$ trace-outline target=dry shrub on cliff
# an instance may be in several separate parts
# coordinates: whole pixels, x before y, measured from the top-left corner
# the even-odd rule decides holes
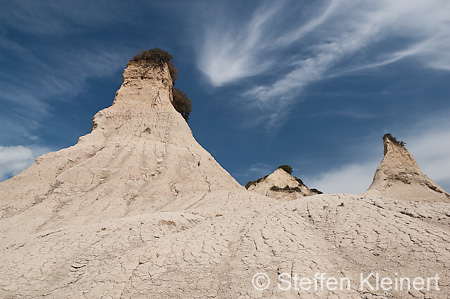
[[[172,62],[173,56],[171,55],[167,52],[163,50],[158,48],[148,50],[144,50],[140,53],[135,55],[131,60],[132,61],[144,61],[161,66],[165,63],[168,65],[170,73],[171,76],[173,81],[177,80],[177,77],[178,71],[175,67]]]
[[[390,140],[394,143],[404,147],[406,143],[400,140],[400,141],[398,140],[393,136],[389,133],[386,134],[382,137],[384,138],[382,139],[387,138]]]
[[[189,115],[192,110],[191,100],[189,98],[184,92],[178,89],[174,88],[173,89],[173,105],[176,110],[182,115],[184,119],[185,119],[187,123],[189,119]]]

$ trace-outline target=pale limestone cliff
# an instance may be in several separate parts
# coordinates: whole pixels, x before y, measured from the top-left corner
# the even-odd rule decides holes
[[[247,190],[251,191],[280,200],[284,201],[288,200],[292,200],[303,197],[308,196],[314,195],[321,194],[321,192],[315,189],[310,189],[299,179],[293,176],[281,168],[278,168],[271,174],[256,181],[250,183],[246,185]]]
[[[30,168],[0,185],[2,197],[0,216],[9,217],[21,212],[23,218],[33,217],[41,228],[49,228],[61,222],[89,223],[93,219],[107,219],[121,217],[149,209],[158,210],[175,198],[185,194],[223,190],[239,190],[244,189],[196,142],[187,123],[171,104],[172,96],[172,82],[167,65],[154,67],[138,62],[131,62],[125,70],[123,76],[123,84],[117,92],[112,106],[102,110],[94,116],[92,132],[80,138],[78,143],[71,147],[39,157]],[[39,212],[43,204],[49,209],[51,216]]]
[[[413,156],[408,152],[406,148],[387,135],[383,137],[384,149],[384,157],[375,173],[373,181],[371,185],[365,193],[365,194],[385,197],[403,200],[422,201],[446,201],[450,202],[450,195],[420,170],[418,165]]]

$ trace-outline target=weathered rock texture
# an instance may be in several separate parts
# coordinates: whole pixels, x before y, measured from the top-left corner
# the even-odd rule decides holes
[[[196,143],[185,121],[170,105],[171,83],[167,68],[148,69],[139,64],[131,64],[124,73],[124,80],[112,107],[101,111],[94,117],[95,129],[72,147],[40,157],[29,169],[0,185],[0,298],[412,298],[447,298],[450,294],[450,223],[449,204],[444,202],[411,202],[365,196],[335,195],[320,195],[284,202],[245,190]],[[381,276],[432,277],[439,273],[440,290],[418,291],[412,290],[388,291],[359,288],[359,277],[377,271]],[[350,290],[279,290],[277,275],[284,272],[312,278],[318,273],[351,278]],[[272,282],[266,291],[256,290],[251,283],[254,273],[266,272]]]
[[[373,181],[371,185],[365,194],[379,196],[403,200],[424,201],[445,201],[450,202],[450,195],[420,170],[418,165],[413,156],[408,152],[406,148],[393,140],[387,135],[383,136],[384,148],[384,157],[375,173]]]
[[[70,224],[72,220],[80,224],[99,219],[112,219],[135,214],[150,208],[156,210],[161,208],[180,194],[221,190],[236,190],[243,189],[195,140],[186,122],[171,104],[172,81],[167,66],[151,68],[142,63],[130,63],[123,75],[123,83],[116,95],[113,105],[97,113],[93,120],[93,131],[80,139],[75,146],[39,157],[31,167],[15,177],[0,185],[0,191],[3,196],[0,204],[2,217],[9,218],[17,213],[21,224],[30,218],[40,222],[40,228],[45,229],[64,221]],[[39,207],[46,205],[51,215],[38,213]],[[0,230],[8,228],[4,225]]]
[[[316,189],[310,189],[299,179],[293,176],[284,170],[280,168],[278,168],[271,174],[265,177],[259,179],[253,182],[249,182],[246,186],[247,190],[251,191],[280,200],[292,200],[303,197],[308,196],[320,194],[322,193]]]

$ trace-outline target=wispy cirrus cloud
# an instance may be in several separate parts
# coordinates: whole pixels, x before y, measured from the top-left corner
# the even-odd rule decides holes
[[[86,0],[74,1],[60,0],[62,1],[39,2],[28,0],[21,0],[19,1],[10,1],[2,3],[2,9],[0,12],[0,18],[3,24],[14,28],[22,32],[27,32],[39,35],[46,35],[51,36],[77,33],[86,28],[99,28],[108,26],[110,23],[119,19],[124,21],[125,13],[135,8],[125,3],[116,1],[112,2],[107,0],[91,1]]]
[[[450,3],[442,0],[422,1],[365,1],[345,0],[335,1],[315,2],[315,5],[307,8],[308,14],[302,13],[293,1],[283,1],[270,4],[266,3],[257,8],[247,20],[240,22],[225,22],[219,17],[213,20],[209,20],[198,56],[198,66],[214,86],[222,86],[249,77],[260,75],[267,77],[262,84],[250,86],[243,94],[250,104],[264,111],[264,117],[270,128],[279,125],[279,121],[289,113],[288,108],[293,101],[301,98],[302,91],[310,84],[327,77],[338,76],[349,72],[382,66],[409,57],[414,57],[417,64],[426,67],[449,70],[450,66]],[[296,14],[301,17],[292,18]],[[304,11],[304,2],[301,7]]]
[[[270,21],[281,8],[282,6],[275,3],[271,5],[265,5],[255,11],[249,21],[242,25],[234,27],[224,20],[216,20],[217,24],[214,26],[206,29],[205,35],[202,46],[199,52],[201,58],[198,62],[198,67],[207,75],[214,86],[220,86],[242,78],[258,74],[268,69],[272,65],[273,60],[269,58],[264,61],[259,59],[262,54],[270,49],[270,45],[262,42],[267,36],[267,26],[270,25]]]
[[[0,140],[4,141],[13,138],[20,142],[27,142],[26,139],[34,139],[33,133],[39,126],[40,121],[50,115],[52,106],[57,102],[67,101],[75,97],[84,90],[88,79],[103,76],[109,76],[122,67],[124,59],[124,52],[106,52],[92,49],[79,51],[56,50],[51,54],[52,62],[44,61],[30,52],[26,59],[34,60],[28,64],[22,61],[19,67],[11,73],[0,75],[0,88],[2,92],[0,96],[0,102],[4,109],[0,113],[1,117],[0,124],[3,129],[0,135]]]
[[[276,58],[278,50],[282,50],[312,31],[324,22],[334,9],[334,2],[324,8],[320,6],[313,9],[319,11],[317,18],[310,20],[300,28],[292,27],[286,27],[280,16],[286,13],[288,1],[278,1],[276,2],[266,2],[262,4],[251,14],[250,18],[245,18],[243,22],[236,21],[232,26],[228,18],[220,18],[208,19],[198,55],[198,66],[208,77],[214,86],[221,86],[235,81],[239,79],[260,74],[266,71],[280,61]]]
[[[110,76],[123,67],[123,63],[130,54],[129,48],[123,46],[107,47],[93,40],[84,39],[82,43],[69,47],[63,46],[67,37],[76,35],[82,31],[105,28],[110,22],[119,20],[126,22],[126,18],[119,19],[124,11],[121,3],[108,4],[105,0],[93,3],[86,1],[76,3],[68,1],[41,3],[26,0],[5,3],[0,12],[0,63],[4,71],[0,73],[0,103],[3,108],[0,112],[0,124],[3,128],[0,132],[0,142],[8,144],[27,144],[36,141],[35,133],[42,120],[50,116],[52,109],[58,102],[69,101],[85,90],[89,78]],[[33,43],[26,37],[32,36]]]

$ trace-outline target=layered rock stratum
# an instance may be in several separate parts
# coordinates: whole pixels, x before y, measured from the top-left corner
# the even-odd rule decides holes
[[[184,119],[172,107],[171,87],[172,83],[167,66],[153,67],[136,62],[128,65],[112,106],[99,112],[94,118],[93,131],[80,139],[75,146],[42,156],[28,169],[10,180],[0,183],[0,298],[426,298],[447,298],[450,294],[450,223],[449,204],[440,200],[420,202],[365,195],[357,196],[343,194],[310,196],[289,201],[281,201],[245,190],[196,142]],[[371,272],[390,277],[434,277],[438,273],[440,290],[382,290],[359,286],[361,275],[368,276]],[[319,273],[326,273],[326,277],[347,277],[352,282],[349,289],[312,288],[283,290],[278,287],[278,275],[283,274],[312,278]],[[272,283],[263,290],[258,290],[251,284],[254,274],[267,273]]]
[[[288,200],[293,200],[298,198],[320,194],[323,193],[315,189],[310,189],[298,178],[293,176],[282,168],[279,168],[269,175],[252,182],[250,182],[246,185],[246,189],[260,194],[266,196],[285,201]]]
[[[389,134],[387,134],[383,137],[384,151],[384,157],[376,171],[371,185],[365,194],[370,195],[380,196],[402,200],[425,201],[441,201],[450,202],[450,195],[436,183],[422,172],[414,158],[403,145]]]

